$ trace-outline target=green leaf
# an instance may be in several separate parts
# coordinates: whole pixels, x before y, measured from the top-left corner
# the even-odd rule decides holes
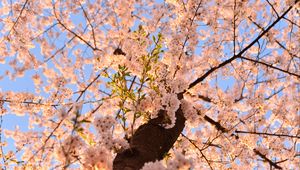
[[[156,39],[154,35],[152,38],[155,43],[156,41]]]
[[[83,132],[85,130],[81,127],[79,127],[75,129],[77,133],[78,132]]]
[[[84,119],[79,122],[81,123],[91,123],[91,121],[86,119]]]

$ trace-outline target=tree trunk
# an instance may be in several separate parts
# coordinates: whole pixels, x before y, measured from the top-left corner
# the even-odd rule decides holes
[[[170,149],[176,141],[179,136],[184,128],[185,124],[185,120],[183,112],[180,106],[176,113],[175,112],[176,118],[175,126],[169,129],[164,129],[166,128],[160,126],[164,120],[164,116],[166,111],[160,110],[157,118],[151,120],[147,123],[140,126],[136,131],[132,137],[130,141],[130,148],[118,153],[113,162],[113,170],[138,170],[143,167],[144,163],[152,161],[159,160],[163,159],[164,155],[167,154]],[[179,100],[183,98],[182,93],[178,95]]]

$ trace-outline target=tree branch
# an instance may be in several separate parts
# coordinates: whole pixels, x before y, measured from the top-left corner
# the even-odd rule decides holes
[[[223,127],[220,123],[215,121],[211,118],[206,115],[204,117],[205,120],[216,127],[216,129],[224,133],[228,131],[227,129]]]
[[[248,61],[249,61],[263,65],[276,70],[286,73],[290,75],[295,76],[299,78],[300,78],[300,75],[297,74],[292,72],[287,71],[277,67],[273,66],[270,64],[256,60],[250,58],[246,58],[246,57],[241,56],[238,58],[244,59]]]
[[[275,8],[274,7],[269,1],[270,0],[266,0],[267,2],[271,7],[275,13],[278,18],[279,16],[279,15]]]
[[[247,134],[262,135],[270,136],[281,137],[297,138],[300,139],[300,136],[294,135],[281,134],[271,133],[258,132],[254,132],[244,131],[236,130],[235,133]]]
[[[266,34],[268,33],[270,29],[274,27],[293,7],[294,6],[291,6],[279,17],[269,26],[259,35],[247,46],[236,55],[234,55],[230,58],[227,60],[226,60],[218,65],[214,67],[213,67],[204,74],[189,85],[188,89],[190,89],[197,85],[197,84],[201,82],[207,77],[214,72],[220,68],[230,63],[236,59],[242,57],[242,53],[243,54],[249,49],[256,43]]]
[[[261,157],[262,159],[270,164],[270,166],[272,166],[278,169],[282,169],[283,168],[278,165],[277,164],[279,163],[274,162],[268,158],[267,159],[266,155],[262,154],[262,153],[255,149],[253,149],[254,153]]]

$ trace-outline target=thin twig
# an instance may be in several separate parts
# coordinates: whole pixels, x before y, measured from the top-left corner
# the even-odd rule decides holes
[[[97,48],[95,34],[94,28],[90,20],[86,11],[82,5],[80,3],[80,6],[84,14],[84,15],[88,22],[90,26],[92,31],[92,35],[94,43],[95,48]]]
[[[205,160],[209,166],[211,170],[213,170],[213,169],[210,162],[203,153],[201,149],[193,142],[194,141],[190,139],[182,133],[180,134],[191,143],[200,153]]]
[[[255,132],[248,131],[244,131],[236,130],[235,133],[247,134],[260,135],[265,136],[263,135],[268,136],[283,137],[295,138],[300,139],[300,136],[294,135],[281,134],[271,133]]]
[[[267,2],[271,7],[277,16],[278,18],[279,16],[279,15],[274,7],[269,1],[270,0],[266,0]]]

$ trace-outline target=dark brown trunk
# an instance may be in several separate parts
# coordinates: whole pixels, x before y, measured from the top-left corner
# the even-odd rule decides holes
[[[122,152],[118,153],[113,162],[113,170],[138,170],[143,167],[144,163],[152,161],[159,160],[163,159],[164,155],[167,154],[170,149],[176,141],[179,136],[184,128],[185,124],[185,120],[181,107],[175,112],[176,118],[175,126],[169,129],[166,129],[160,126],[164,120],[164,116],[165,112],[164,110],[160,110],[157,118],[151,120],[147,123],[140,126],[136,131],[132,137],[130,141],[130,148],[125,150]],[[177,97],[182,100],[182,94]]]

